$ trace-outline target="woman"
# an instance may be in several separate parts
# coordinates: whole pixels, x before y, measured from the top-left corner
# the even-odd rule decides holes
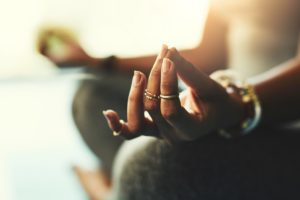
[[[295,0],[287,1],[249,1],[245,2],[233,1],[218,1],[212,4],[207,20],[202,42],[195,49],[178,52],[174,49],[163,48],[155,63],[155,56],[132,58],[121,58],[111,57],[104,59],[98,59],[90,57],[77,45],[71,50],[76,52],[61,60],[57,60],[52,56],[47,55],[57,63],[68,63],[76,58],[77,63],[87,65],[91,68],[102,68],[107,71],[133,71],[132,65],[141,72],[135,72],[129,95],[127,118],[127,123],[120,122],[117,113],[111,110],[105,111],[104,115],[108,120],[110,127],[114,133],[130,138],[142,135],[152,135],[165,138],[169,143],[175,143],[179,145],[167,151],[167,144],[151,140],[141,149],[152,151],[151,156],[155,155],[159,157],[161,154],[154,151],[154,146],[169,155],[181,155],[183,146],[188,149],[181,141],[192,141],[191,151],[198,152],[198,156],[203,154],[199,146],[199,138],[222,130],[226,131],[226,135],[237,136],[246,131],[240,126],[243,121],[249,117],[253,119],[256,115],[256,123],[251,128],[262,126],[275,126],[285,124],[300,118],[299,93],[300,62],[298,49],[299,43],[299,2]],[[87,134],[93,132],[95,136],[101,129],[97,119],[97,103],[91,104],[86,100],[84,104],[90,107],[87,112],[81,107],[83,101],[78,101],[79,97],[87,99],[87,95],[101,93],[106,86],[117,86],[113,83],[98,87],[93,83],[84,83],[75,102],[75,119],[82,133]],[[242,96],[236,91],[228,92],[230,88],[221,86],[221,82],[212,79],[207,75],[225,66],[232,68],[247,77],[250,84],[254,88],[255,94],[251,101],[251,106],[242,101]],[[214,142],[220,151],[210,153],[220,159],[207,165],[212,167],[219,164],[229,171],[225,170],[224,174],[230,174],[238,180],[240,176],[233,176],[234,172],[229,172],[241,163],[235,163],[235,157],[230,157],[242,148],[238,144]],[[127,164],[138,163],[137,158],[130,161],[117,161],[123,169],[116,169],[116,176],[121,186],[116,185],[117,191],[121,190],[120,194],[132,194],[128,191],[137,191],[123,182],[127,179],[121,174],[130,174],[132,165]],[[115,152],[120,143],[107,136],[101,136],[92,146],[97,146],[101,158],[101,147],[107,152]],[[179,99],[176,72],[188,87]],[[139,182],[149,186],[153,179],[139,168],[135,168],[135,172],[146,179]],[[230,181],[232,187],[220,191],[227,192],[233,195],[234,187],[244,185],[244,181]],[[256,156],[251,158],[256,161],[261,155],[255,151],[263,149],[263,145],[259,146],[261,140],[255,140],[259,148],[250,150]],[[184,176],[178,179],[187,184],[192,182],[193,173],[184,180]],[[251,193],[266,199],[264,193],[258,189]],[[221,165],[222,158],[221,154],[229,160],[229,165]],[[221,151],[221,147],[232,153],[229,157],[224,156]],[[118,89],[111,94],[99,96],[99,99],[116,95]],[[131,151],[138,156],[138,143],[130,142],[137,147]],[[212,194],[216,191],[209,193],[209,188],[196,194]],[[180,189],[176,190],[172,184],[173,192],[178,192],[176,197],[180,199]],[[165,174],[156,175],[155,183],[159,186],[158,179]],[[154,62],[147,82],[145,76],[142,72],[148,74]],[[254,111],[257,106],[262,109],[260,121],[259,111]],[[163,160],[153,167],[165,166]],[[260,161],[263,166],[270,166],[269,162]],[[286,155],[285,161],[287,165],[292,162]],[[250,174],[253,170],[245,171],[237,174]],[[262,167],[264,171],[260,175],[268,174],[267,168]],[[144,117],[144,110],[149,111],[150,116]],[[110,164],[113,155],[105,157]],[[256,185],[267,182],[255,180]],[[197,162],[188,164],[192,166],[199,166]],[[113,75],[109,74],[107,80],[112,80]],[[91,87],[95,88],[90,92],[85,92]],[[148,159],[149,166],[155,162]],[[217,189],[215,181],[211,188]],[[162,187],[153,187],[155,192]],[[120,160],[128,155],[124,156],[121,151]],[[181,190],[186,192],[192,186]],[[146,158],[139,163],[147,163]],[[228,196],[233,200],[239,197]],[[138,178],[133,172],[133,176],[128,177]],[[248,157],[241,156],[242,161]],[[211,180],[216,180],[211,177],[205,177]],[[99,85],[108,81],[100,81]],[[257,177],[257,173],[253,173],[253,177]],[[275,172],[268,175],[276,176]],[[182,155],[192,155],[190,152]],[[284,185],[279,187],[284,191]],[[250,139],[244,143],[249,144]],[[134,178],[131,183],[138,180]],[[130,148],[127,144],[124,148]],[[202,169],[202,173],[208,172]],[[142,187],[138,191],[144,191]],[[288,150],[287,155],[291,155]],[[225,184],[221,184],[223,189]],[[207,145],[200,142],[203,146]],[[299,166],[295,164],[290,166]]]

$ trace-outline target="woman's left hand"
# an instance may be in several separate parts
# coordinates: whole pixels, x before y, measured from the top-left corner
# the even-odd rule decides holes
[[[129,139],[142,135],[150,135],[164,138],[173,143],[193,140],[219,129],[231,127],[238,124],[242,120],[243,108],[242,103],[236,95],[227,93],[225,89],[205,74],[200,71],[180,55],[175,48],[169,49],[164,45],[154,64],[147,82],[145,75],[140,72],[135,72],[134,75],[131,88],[128,99],[127,118],[127,123],[120,120],[117,113],[111,109],[103,112],[108,121],[110,128],[116,133]],[[177,73],[187,86],[187,89],[178,96],[178,80]]]

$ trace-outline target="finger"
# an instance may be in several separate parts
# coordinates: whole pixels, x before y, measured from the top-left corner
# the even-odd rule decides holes
[[[167,53],[168,51],[168,47],[165,45],[163,45],[161,50],[159,54],[156,59],[156,60],[152,68],[148,79],[147,90],[148,94],[145,99],[144,101],[145,109],[151,114],[149,115],[156,114],[157,114],[159,110],[159,104],[158,97],[160,93],[160,74],[162,61],[164,57]]]
[[[175,137],[173,133],[172,127],[167,123],[161,114],[160,109],[159,97],[160,91],[160,90],[161,68],[163,60],[163,58],[167,55],[168,51],[168,47],[165,45],[163,45],[161,51],[157,57],[155,62],[151,71],[148,79],[147,90],[145,94],[144,103],[145,110],[149,113],[154,123],[158,127],[159,131],[159,133],[162,133],[161,137],[164,137],[167,141],[174,142],[176,138]]]
[[[144,110],[143,97],[146,80],[146,78],[144,74],[140,72],[136,71],[135,70],[128,98],[127,113],[127,117],[129,130],[131,133],[135,133],[142,129],[144,125],[145,120],[144,117]]]
[[[166,58],[163,61],[161,73],[161,83],[160,87],[161,93],[161,100],[160,105],[161,113],[163,117],[167,122],[171,121],[172,122],[174,118],[177,118],[178,118],[182,108],[180,104],[180,101],[178,95],[178,83],[176,69],[175,71],[173,62]],[[175,131],[172,133],[174,134],[181,139],[184,139],[182,135],[179,132]],[[169,99],[163,98],[163,96],[172,96],[175,98]],[[172,126],[172,123],[168,123],[171,124]],[[177,121],[176,119],[174,120]]]
[[[168,47],[165,45],[163,45],[161,51],[157,57],[157,58],[150,73],[147,86],[147,90],[145,91],[144,106],[145,110],[148,111],[148,112],[151,117],[151,123],[156,125],[155,128],[158,129],[159,136],[162,136],[170,142],[173,143],[176,139],[172,133],[173,132],[172,128],[165,120],[162,116],[160,112],[159,105],[160,107],[159,100],[160,86],[161,68],[162,62],[168,51]],[[161,134],[160,133],[163,133],[163,135]],[[154,133],[149,133],[152,134]]]
[[[176,130],[178,130],[174,132],[179,139],[184,140],[191,140],[195,139],[195,137],[199,135],[198,131],[200,131],[203,127],[201,120],[203,120],[195,115],[192,115],[185,110],[181,105],[178,95],[177,74],[173,62],[165,58],[163,62],[162,68],[161,79],[161,94],[162,94],[160,106],[162,115],[167,122]],[[167,98],[163,98],[163,96],[168,96],[173,97],[169,99]]]
[[[171,48],[168,53],[167,58],[174,62],[176,70],[177,70],[178,74],[183,81],[196,92],[198,96],[206,98],[212,96],[217,92],[215,91],[220,91],[221,87],[221,86],[214,81],[205,74],[198,69],[192,64],[182,57],[179,53],[175,48]]]
[[[123,126],[119,116],[118,113],[112,110],[106,110],[102,112],[104,113],[103,114],[107,121],[109,127],[112,131],[119,132],[121,131],[122,127]]]
[[[161,137],[160,136],[159,131],[157,127],[153,122],[154,121],[149,121],[149,120],[145,118],[144,124],[142,129],[141,129],[136,132],[131,132],[130,128],[128,124],[128,122],[123,122],[121,131],[120,132],[120,136],[121,136],[126,139],[132,139],[142,135],[147,136]]]
[[[178,91],[178,83],[176,69],[175,71],[173,62],[166,58],[163,61],[161,73],[161,82],[160,86],[161,96],[161,113],[166,113],[164,111],[172,109],[175,111],[179,110],[181,108]]]
[[[157,128],[153,122],[145,118],[144,117],[145,122],[144,123],[144,127],[138,132],[131,132],[128,123],[127,123],[120,119],[118,113],[112,110],[105,110],[107,111],[103,111],[103,115],[104,115],[107,121],[110,128],[113,132],[115,136],[119,136],[119,135],[127,139],[132,139],[141,135],[158,136],[158,132],[159,132]]]
[[[135,71],[128,99],[127,116],[128,122],[124,124],[123,123],[122,135],[129,139],[139,135],[145,135],[158,136],[159,132],[157,128],[152,121],[144,117],[144,107],[143,98],[144,90],[146,82],[146,78],[144,74],[140,72],[136,71]]]
[[[127,139],[132,139],[139,136],[138,134],[131,132],[130,131],[130,130],[127,123],[126,123],[122,120],[120,120],[118,113],[112,110],[106,110],[108,111],[103,111],[103,113],[105,117],[107,120],[109,126],[112,131],[114,136],[121,136]]]

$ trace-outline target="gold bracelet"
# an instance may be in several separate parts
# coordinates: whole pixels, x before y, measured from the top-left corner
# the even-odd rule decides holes
[[[234,132],[238,131],[239,133],[243,135],[247,134],[257,127],[261,119],[262,111],[261,104],[253,86],[248,83],[243,79],[235,72],[231,70],[219,70],[210,75],[211,78],[217,82],[228,91],[235,91],[240,97],[242,101],[245,105],[250,105],[251,110],[246,117],[239,126],[231,130],[227,129],[227,130],[223,129],[218,132],[222,135],[227,138],[231,138]]]

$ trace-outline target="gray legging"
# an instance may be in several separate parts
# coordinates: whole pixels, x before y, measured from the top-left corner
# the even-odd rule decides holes
[[[276,129],[265,129],[256,131],[247,136],[231,140],[225,140],[213,134],[195,141],[171,147],[162,140],[153,139],[147,143],[142,143],[140,139],[125,143],[120,153],[126,153],[128,149],[139,143],[141,147],[128,156],[119,154],[116,165],[120,168],[114,171],[114,187],[111,199],[134,200],[165,200],[169,199],[176,200],[192,200],[205,199],[214,200],[225,199],[238,200],[243,199],[247,200],[258,199],[299,199],[300,170],[300,161],[299,157],[300,147],[299,143],[300,139],[299,130],[291,131]],[[106,170],[110,174],[115,156],[122,142],[121,138],[113,137],[101,112],[104,109],[112,108],[118,111],[123,119],[125,119],[127,97],[131,78],[123,75],[100,74],[98,79],[91,79],[82,81],[74,99],[73,110],[75,122],[83,138],[90,147],[101,159]]]
[[[75,95],[73,103],[73,114],[76,126],[77,126],[83,138],[91,149],[101,160],[104,168],[109,175],[111,174],[113,160],[123,140],[118,137],[113,137],[111,131],[108,127],[105,119],[101,111],[112,108],[117,111],[118,111],[122,119],[126,119],[126,108],[128,92],[130,87],[131,77],[117,74],[94,74],[95,78],[83,80],[80,83],[78,90]]]

